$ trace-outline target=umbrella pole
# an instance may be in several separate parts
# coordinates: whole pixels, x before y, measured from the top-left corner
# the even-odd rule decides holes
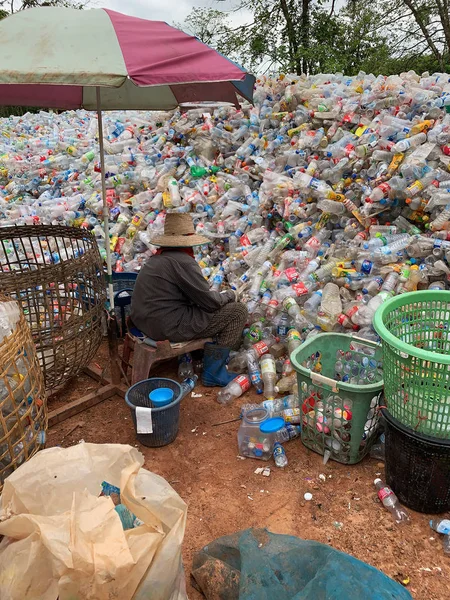
[[[112,384],[120,384],[120,373],[116,364],[118,353],[117,326],[116,317],[114,309],[114,295],[112,279],[112,271],[111,254],[109,232],[109,211],[106,198],[105,155],[104,150],[103,127],[101,106],[100,87],[96,86],[96,92],[99,142],[100,152],[101,179],[102,187],[103,212],[107,269],[108,294],[110,307],[108,317],[108,340],[111,374]]]
[[[112,278],[112,270],[111,253],[109,235],[109,210],[107,205],[106,196],[105,165],[105,160],[102,117],[100,93],[100,87],[96,87],[97,112],[98,120],[98,128],[100,152],[101,180],[102,186],[103,214],[105,238],[106,261],[107,265],[107,274],[108,290],[110,309],[112,312],[114,309],[114,296]]]

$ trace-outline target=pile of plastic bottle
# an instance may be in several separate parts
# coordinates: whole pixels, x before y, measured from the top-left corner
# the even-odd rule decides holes
[[[30,369],[36,368],[28,346],[18,347],[13,347],[11,340],[18,335],[17,328],[20,316],[20,307],[15,301],[5,301],[3,298],[0,302],[0,346],[1,350],[0,373],[0,490],[4,481],[14,470],[19,465],[44,445],[46,437],[46,416],[42,410],[43,402],[40,393],[39,385],[36,381],[36,372],[30,373]],[[31,346],[31,335],[28,342]]]
[[[64,223],[90,229],[105,254],[105,244],[111,244],[114,271],[136,271],[155,250],[150,241],[162,232],[166,210],[193,213],[196,229],[213,242],[197,249],[197,261],[213,289],[236,288],[250,311],[250,328],[245,332],[244,349],[234,360],[238,372],[245,370],[258,391],[264,378],[267,400],[272,401],[277,391],[291,393],[296,378],[280,364],[284,356],[303,340],[322,331],[344,331],[375,340],[371,322],[378,307],[393,295],[426,288],[444,289],[448,286],[450,249],[450,76],[445,74],[421,75],[411,72],[395,76],[324,74],[307,77],[290,75],[259,79],[254,95],[255,105],[243,103],[240,110],[227,106],[179,110],[172,113],[116,112],[105,113],[106,177],[110,232],[107,240],[103,231],[97,117],[85,111],[31,114],[1,120],[0,157],[0,225],[31,223]],[[239,394],[237,388],[223,393],[218,400],[225,402]],[[365,377],[370,378],[377,366],[363,365]],[[236,383],[242,392],[247,383]]]

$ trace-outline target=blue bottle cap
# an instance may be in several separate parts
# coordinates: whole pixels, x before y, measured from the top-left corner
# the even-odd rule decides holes
[[[149,393],[149,398],[155,407],[161,407],[167,405],[171,403],[173,399],[174,393],[170,388],[158,388]]]
[[[281,429],[285,424],[283,417],[273,417],[263,422],[260,426],[260,431],[263,433],[273,433]]]

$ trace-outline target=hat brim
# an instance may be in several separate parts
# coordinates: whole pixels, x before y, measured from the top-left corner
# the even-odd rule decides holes
[[[149,241],[153,246],[165,247],[192,247],[201,245],[210,244],[211,240],[204,236],[195,234],[191,235],[164,235],[158,236]]]

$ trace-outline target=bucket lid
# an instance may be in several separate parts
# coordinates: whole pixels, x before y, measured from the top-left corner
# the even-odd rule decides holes
[[[260,431],[264,433],[273,433],[281,429],[285,424],[285,420],[281,417],[274,417],[267,420],[260,425]]]
[[[164,406],[172,402],[174,395],[173,389],[167,388],[158,388],[149,393],[149,398],[153,404],[157,407]]]

